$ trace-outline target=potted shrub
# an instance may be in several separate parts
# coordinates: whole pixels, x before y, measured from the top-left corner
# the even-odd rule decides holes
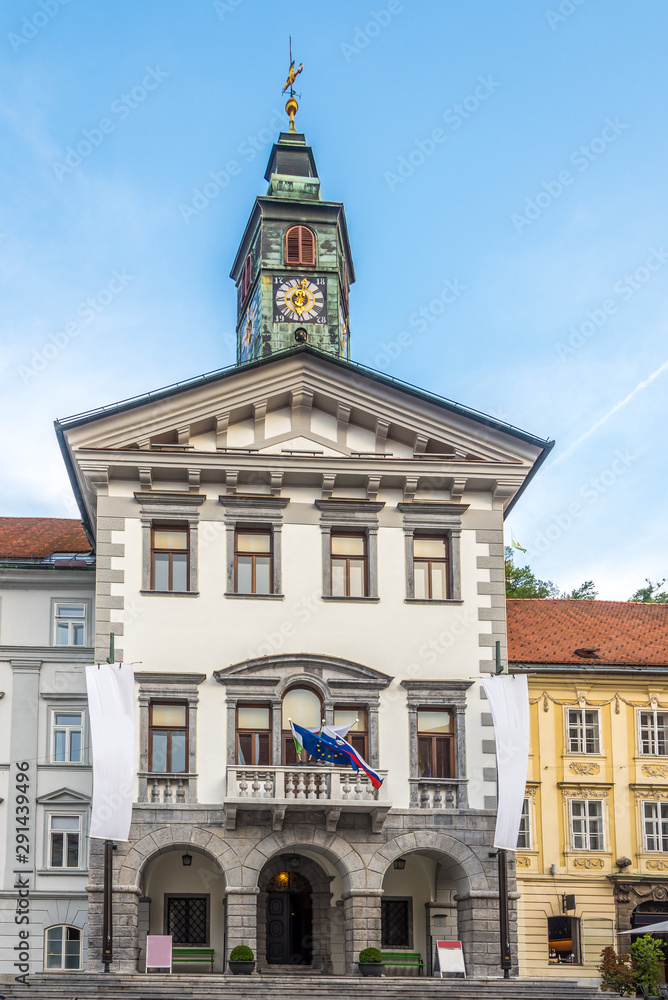
[[[617,955],[613,947],[608,946],[601,953],[602,960],[598,968],[602,978],[601,991],[605,992],[609,990],[618,993],[623,997],[633,996],[636,992],[634,973],[631,967],[631,960],[629,955]]]
[[[384,966],[381,953],[377,948],[366,948],[359,953],[358,966],[361,976],[365,977],[372,976],[381,976],[384,971]]]
[[[230,969],[233,974],[245,974],[249,975],[254,972],[255,964],[254,953],[250,948],[244,945],[240,945],[232,949],[229,959],[229,965]]]

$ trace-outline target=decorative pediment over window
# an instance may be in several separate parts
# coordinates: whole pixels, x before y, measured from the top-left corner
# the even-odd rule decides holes
[[[363,691],[378,692],[388,686],[394,678],[374,669],[352,661],[321,655],[304,653],[262,657],[242,662],[214,672],[214,677],[218,682],[239,693],[245,689],[255,694],[280,695],[285,688],[298,680],[309,681],[319,687],[328,688],[338,693],[344,688],[360,695]]]
[[[61,788],[38,797],[36,800],[38,804],[53,806],[82,806],[89,805],[91,800],[90,796],[65,786]]]

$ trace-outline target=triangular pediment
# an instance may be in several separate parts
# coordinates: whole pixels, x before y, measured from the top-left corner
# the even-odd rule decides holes
[[[35,800],[40,804],[70,806],[78,806],[90,804],[91,798],[87,795],[65,786],[58,789],[40,796]]]
[[[304,349],[220,373],[61,423],[71,447],[78,450],[123,450],[197,454],[238,451],[272,454],[308,453],[349,456],[381,454],[403,459],[417,455],[449,458],[456,461],[532,466],[540,441],[494,419],[364,369]]]

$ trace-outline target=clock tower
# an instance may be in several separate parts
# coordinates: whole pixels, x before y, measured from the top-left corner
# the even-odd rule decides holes
[[[302,134],[295,131],[294,119],[297,103],[291,94],[286,109],[290,115],[289,131],[280,134],[271,151],[265,177],[268,182],[267,194],[256,199],[231,271],[237,290],[237,363],[241,364],[271,355],[304,343],[344,359],[349,358],[349,328],[348,309],[349,287],[355,279],[343,203],[323,200],[313,152]]]

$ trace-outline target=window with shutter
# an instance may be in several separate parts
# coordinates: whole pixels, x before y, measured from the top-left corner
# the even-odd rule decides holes
[[[316,261],[315,233],[306,226],[299,225],[288,228],[285,237],[285,263],[296,265],[314,265]]]

